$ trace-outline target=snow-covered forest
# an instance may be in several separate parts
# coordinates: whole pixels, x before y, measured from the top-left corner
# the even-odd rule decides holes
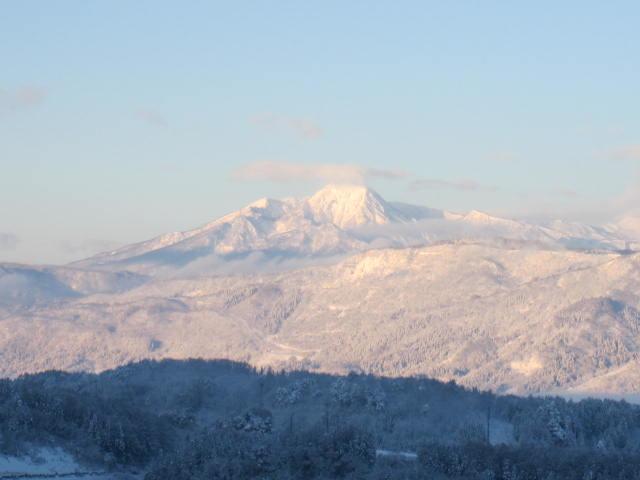
[[[245,364],[223,361],[146,361],[99,374],[48,372],[0,382],[0,454],[19,456],[34,448],[61,448],[89,470],[149,479],[252,478],[356,478],[573,479],[640,479],[640,407],[622,401],[587,399],[575,402],[553,397],[499,396],[421,377],[385,378],[359,374],[340,376],[294,371],[256,370]]]

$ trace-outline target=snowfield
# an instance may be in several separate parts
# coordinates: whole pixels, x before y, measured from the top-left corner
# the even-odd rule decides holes
[[[60,448],[42,447],[34,447],[29,455],[15,456],[0,454],[0,479],[25,478],[52,479],[56,478],[77,479],[112,480],[130,478],[132,479],[136,477],[126,475],[93,470],[80,466],[71,455]]]

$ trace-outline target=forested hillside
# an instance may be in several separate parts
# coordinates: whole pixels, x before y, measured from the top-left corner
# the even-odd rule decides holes
[[[336,376],[295,371],[283,372],[257,371],[247,365],[225,361],[190,361],[141,362],[97,375],[51,372],[0,381],[0,451],[16,455],[36,446],[61,446],[83,463],[151,479],[232,478],[377,478],[607,479],[640,479],[640,407],[623,402],[591,399],[573,402],[558,398],[499,396],[425,378],[385,378],[356,374]]]
[[[640,254],[600,253],[493,247],[488,245],[456,243],[417,248],[374,250],[331,264],[269,274],[255,273],[158,280],[121,292],[88,294],[36,305],[0,309],[0,376],[14,376],[48,370],[100,372],[144,359],[225,358],[267,368],[301,368],[332,374],[345,374],[352,370],[382,376],[423,376],[502,393],[525,394],[638,394],[640,383]]]

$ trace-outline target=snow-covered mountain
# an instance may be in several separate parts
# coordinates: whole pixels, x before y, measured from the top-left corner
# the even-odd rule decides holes
[[[403,210],[402,206],[389,204],[378,194],[372,190],[363,186],[328,185],[303,202],[309,215],[316,223],[327,224],[332,224],[339,228],[346,230],[368,225],[384,225],[389,223],[415,221],[426,216],[430,212],[415,207]]]
[[[369,250],[335,263],[270,274],[239,275],[153,280],[127,291],[79,296],[41,306],[0,312],[0,374],[11,375],[50,368],[98,371],[146,358],[228,358],[279,367],[290,365],[343,374],[353,369],[389,376],[423,375],[502,392],[532,393],[543,392],[638,393],[640,386],[640,254],[533,249],[503,248],[479,244],[459,242],[415,248]]]
[[[383,375],[423,375],[503,392],[556,392],[637,393],[640,389],[640,255],[633,252],[633,230],[616,225],[601,227],[563,221],[537,223],[496,217],[476,210],[462,214],[387,201],[365,186],[332,186],[304,199],[261,200],[194,230],[166,235],[62,267],[0,264],[0,375],[12,375],[49,369],[98,371],[146,358],[229,358],[264,365],[303,367],[331,372],[365,371]],[[287,268],[267,268],[270,261],[283,263]]]
[[[611,229],[558,221],[547,224],[536,224],[496,217],[477,211],[460,214],[424,207],[388,202],[368,187],[348,185],[329,185],[308,198],[276,200],[265,198],[194,230],[172,233],[106,253],[75,263],[75,267],[103,270],[127,270],[154,275],[182,273],[214,274],[221,263],[245,258],[252,254],[254,260],[295,258],[316,259],[359,252],[374,248],[420,246],[440,241],[473,239],[488,241],[507,240],[527,242],[558,248],[625,249],[628,239]]]

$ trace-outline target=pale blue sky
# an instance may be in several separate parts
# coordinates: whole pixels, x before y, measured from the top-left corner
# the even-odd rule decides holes
[[[640,155],[640,56],[640,2],[564,1],[509,2],[255,1],[54,1],[0,0],[0,261],[66,262],[114,245],[142,240],[164,232],[195,227],[260,197],[309,194],[322,182],[296,181],[296,166],[342,165],[404,173],[404,178],[367,177],[367,181],[388,199],[459,210],[475,208],[503,214],[549,214],[602,219],[602,211],[626,189],[633,189]],[[294,181],[286,183],[258,179],[243,181],[255,162],[278,162]]]

